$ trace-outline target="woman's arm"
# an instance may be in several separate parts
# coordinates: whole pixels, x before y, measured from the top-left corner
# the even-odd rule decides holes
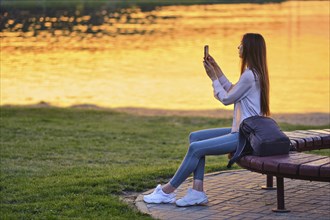
[[[216,75],[219,80],[219,81],[226,91],[229,92],[229,91],[233,86],[232,84],[227,78],[219,66],[211,55],[210,54],[207,58],[207,60],[211,65],[214,68],[215,72]]]
[[[219,78],[218,79],[220,83],[227,92],[229,92],[234,85],[228,80],[224,74]]]
[[[247,71],[242,74],[238,82],[227,92],[220,83],[219,80],[214,80],[213,82],[214,94],[215,98],[216,98],[225,105],[229,105],[234,103],[240,100],[245,97],[248,91],[252,86],[252,84],[254,80],[254,76],[252,72],[253,71]]]

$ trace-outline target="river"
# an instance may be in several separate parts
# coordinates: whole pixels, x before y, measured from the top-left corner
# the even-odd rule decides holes
[[[12,19],[7,22],[13,26],[1,31],[1,105],[10,104],[26,105],[43,101],[56,106],[68,106],[80,104],[93,104],[105,107],[137,107],[188,110],[217,109],[232,109],[234,106],[224,106],[214,99],[210,80],[207,77],[202,66],[203,46],[208,43],[210,52],[218,62],[229,79],[234,83],[238,80],[240,64],[237,47],[243,34],[249,32],[261,33],[266,39],[271,87],[270,95],[271,111],[278,113],[299,113],[318,112],[329,113],[329,83],[329,1],[286,1],[281,3],[253,4],[221,4],[159,7],[151,11],[142,11],[138,8],[126,9],[121,15],[111,16],[106,11],[102,16],[102,24],[93,25],[82,22],[91,18],[83,15],[78,22],[68,28],[47,28],[59,20],[72,24],[72,18],[64,15],[58,18],[48,17],[38,18],[45,28],[34,29],[28,28],[23,32],[21,23],[16,25]]]

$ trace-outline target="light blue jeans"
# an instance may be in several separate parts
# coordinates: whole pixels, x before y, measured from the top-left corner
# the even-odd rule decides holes
[[[204,176],[205,160],[205,155],[220,155],[229,153],[235,151],[237,146],[238,138],[238,132],[231,133],[231,128],[215,128],[213,129],[209,129],[192,132],[189,137],[190,145],[185,157],[182,163],[171,180],[170,179],[170,183],[173,187],[177,188],[181,183],[185,181],[188,176],[192,173],[194,173],[194,179],[203,180]]]

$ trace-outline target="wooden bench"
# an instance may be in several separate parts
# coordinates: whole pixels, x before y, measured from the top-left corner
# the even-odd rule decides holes
[[[263,189],[273,189],[273,176],[276,176],[277,188],[277,208],[272,210],[276,212],[289,212],[289,210],[285,209],[284,192],[284,178],[288,178],[305,180],[330,182],[330,157],[304,153],[301,152],[305,151],[330,148],[330,129],[326,129],[322,130],[316,130],[285,132],[287,134],[291,141],[294,151],[290,151],[289,155],[281,155],[265,157],[261,157],[249,155],[243,157],[236,163],[246,169],[267,175],[267,186]]]

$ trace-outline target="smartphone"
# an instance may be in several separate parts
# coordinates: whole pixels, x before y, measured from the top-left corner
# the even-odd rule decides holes
[[[208,57],[209,53],[209,47],[210,46],[206,45],[204,47],[204,59],[206,59]]]

